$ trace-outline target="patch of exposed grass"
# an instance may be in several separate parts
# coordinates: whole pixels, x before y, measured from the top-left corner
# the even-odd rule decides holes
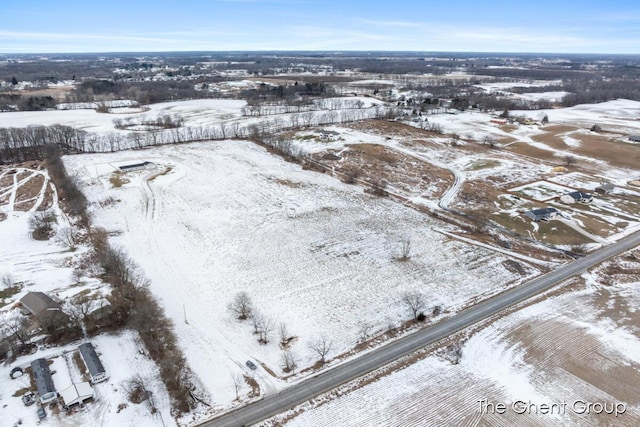
[[[579,245],[587,243],[593,243],[590,239],[564,224],[554,220],[547,222],[541,221],[537,223],[537,230],[535,230],[533,223],[527,218],[524,215],[513,217],[506,213],[498,213],[500,214],[491,215],[490,219],[503,226],[525,236],[529,236],[529,232],[537,240],[554,245]]]
[[[0,301],[10,297],[16,294],[21,291],[21,286],[19,285],[12,285],[14,286],[6,287],[0,290]]]
[[[28,387],[24,387],[26,388],[21,388],[15,391],[13,395],[14,397],[18,397],[22,396],[26,393],[30,391],[30,388]]]
[[[173,169],[173,167],[171,166],[167,166],[163,171],[157,174],[156,174],[149,179],[149,181],[153,181],[157,177],[169,174]]]
[[[112,185],[114,188],[118,188],[130,182],[121,172],[115,172],[110,178],[109,180]]]
[[[499,161],[490,159],[480,159],[470,164],[465,170],[470,171],[474,171],[484,169],[494,168],[495,167],[500,166],[501,163]]]

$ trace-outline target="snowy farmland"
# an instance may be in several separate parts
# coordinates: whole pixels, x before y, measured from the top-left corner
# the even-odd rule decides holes
[[[595,273],[586,273],[578,280],[573,279],[568,292],[546,299],[499,319],[470,337],[462,346],[462,356],[458,364],[453,364],[439,351],[401,369],[361,386],[351,384],[333,392],[331,396],[324,395],[264,422],[260,426],[284,425],[293,427],[304,426],[445,426],[556,426],[560,425],[619,426],[637,426],[640,422],[640,402],[636,388],[640,380],[640,336],[637,325],[638,312],[635,308],[640,301],[638,275],[631,282],[617,280],[625,275],[609,276],[606,267]],[[507,409],[503,414],[482,410],[481,400],[494,404],[503,403]],[[542,404],[555,405],[554,412],[543,413]],[[622,262],[626,269],[634,267],[633,263]],[[638,267],[636,250],[635,266],[636,272]]]
[[[285,323],[295,339],[292,347],[303,368],[313,365],[319,358],[306,347],[309,340],[324,334],[334,341],[329,359],[352,348],[357,343],[359,326],[365,320],[378,332],[409,319],[409,314],[400,301],[404,291],[421,290],[432,305],[441,304],[451,313],[480,297],[487,297],[538,273],[539,269],[524,265],[524,275],[514,275],[505,266],[508,256],[450,239],[436,231],[439,225],[423,215],[388,200],[364,194],[361,189],[286,162],[249,142],[224,141],[153,148],[147,150],[65,157],[67,168],[82,179],[85,193],[96,203],[111,198],[120,202],[94,211],[95,223],[115,234],[114,243],[126,249],[152,281],[151,287],[175,323],[177,335],[190,364],[210,392],[218,408],[229,406],[235,397],[231,372],[253,373],[245,367],[245,360],[253,360],[263,366],[254,373],[264,393],[270,394],[286,386],[280,365],[281,354],[275,335],[267,345],[259,344],[250,324],[237,321],[226,307],[238,291],[248,292],[257,310],[276,324]],[[152,160],[161,170],[127,174],[128,184],[113,188],[105,165]],[[411,238],[411,260],[403,262],[397,261],[402,239]]]

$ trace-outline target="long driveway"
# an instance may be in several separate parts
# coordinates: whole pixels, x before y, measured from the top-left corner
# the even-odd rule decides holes
[[[514,305],[537,295],[601,262],[639,245],[640,241],[640,232],[636,232],[620,241],[561,267],[555,270],[476,305],[444,321],[414,333],[300,382],[274,395],[269,396],[222,416],[202,424],[208,427],[234,427],[252,424],[289,409],[312,398],[388,364],[402,357],[449,336],[454,333],[486,319]]]

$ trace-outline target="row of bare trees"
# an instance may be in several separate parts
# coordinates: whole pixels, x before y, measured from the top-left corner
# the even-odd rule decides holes
[[[247,292],[239,292],[233,298],[227,307],[238,320],[243,321],[250,320],[253,328],[253,333],[258,336],[258,341],[262,344],[267,345],[270,341],[270,337],[276,327],[276,322],[257,311],[250,297]],[[277,325],[277,329],[279,337],[279,345],[282,350],[281,361],[283,372],[290,374],[294,374],[298,366],[298,356],[291,350],[290,346],[295,337],[290,332],[286,324],[281,322]],[[327,356],[332,349],[333,343],[331,339],[324,335],[310,339],[307,343],[307,347],[318,355],[320,364],[325,364]]]
[[[161,119],[160,124],[163,129],[151,131],[134,131],[127,133],[110,133],[102,135],[95,134],[60,125],[48,126],[32,126],[24,128],[0,128],[0,163],[16,163],[28,160],[41,159],[47,157],[47,146],[57,147],[62,154],[82,152],[112,152],[128,149],[162,145],[234,138],[247,138],[252,136],[257,128],[262,133],[273,133],[310,126],[352,122],[373,118],[387,118],[390,112],[386,107],[375,106],[368,108],[307,112],[266,118],[256,123],[248,124],[237,121],[207,126],[183,126],[183,122],[178,119],[165,120]]]
[[[73,180],[69,177],[61,160],[59,147],[47,145],[47,165],[51,178],[58,188],[62,198],[68,202],[63,204],[69,215],[80,219],[80,224],[88,230],[88,236],[92,246],[91,261],[101,273],[101,278],[111,285],[111,293],[108,299],[111,305],[111,315],[102,322],[102,326],[115,328],[126,327],[136,330],[149,354],[159,367],[161,377],[171,398],[173,410],[178,414],[190,411],[196,405],[195,390],[191,380],[191,373],[177,341],[172,324],[148,288],[149,282],[138,269],[133,261],[122,250],[113,248],[109,243],[107,231],[100,229],[92,228],[86,208],[86,199]],[[80,324],[87,318],[89,311],[93,308],[90,300],[73,301],[73,309],[68,310],[76,324]]]

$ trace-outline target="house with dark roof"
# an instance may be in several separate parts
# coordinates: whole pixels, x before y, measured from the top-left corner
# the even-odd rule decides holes
[[[593,200],[593,196],[587,193],[580,191],[574,191],[560,196],[560,201],[567,204],[571,204],[577,202],[585,204],[591,203]]]
[[[46,359],[42,358],[33,361],[31,364],[32,373],[37,389],[40,401],[43,404],[53,401],[57,399],[57,394]]]
[[[557,209],[553,208],[545,208],[543,209],[534,209],[530,211],[525,212],[526,216],[537,222],[542,220],[543,221],[548,221],[556,217],[560,213]]]
[[[85,343],[79,346],[79,351],[82,358],[89,372],[91,378],[91,382],[95,384],[96,383],[107,380],[107,375],[105,369],[96,352],[95,349],[91,343]]]
[[[61,310],[61,305],[46,294],[42,292],[29,292],[20,299],[20,301],[26,312],[34,316],[40,325],[65,325],[68,321],[68,316]]]
[[[640,142],[640,135],[630,135],[628,139],[633,142]]]

